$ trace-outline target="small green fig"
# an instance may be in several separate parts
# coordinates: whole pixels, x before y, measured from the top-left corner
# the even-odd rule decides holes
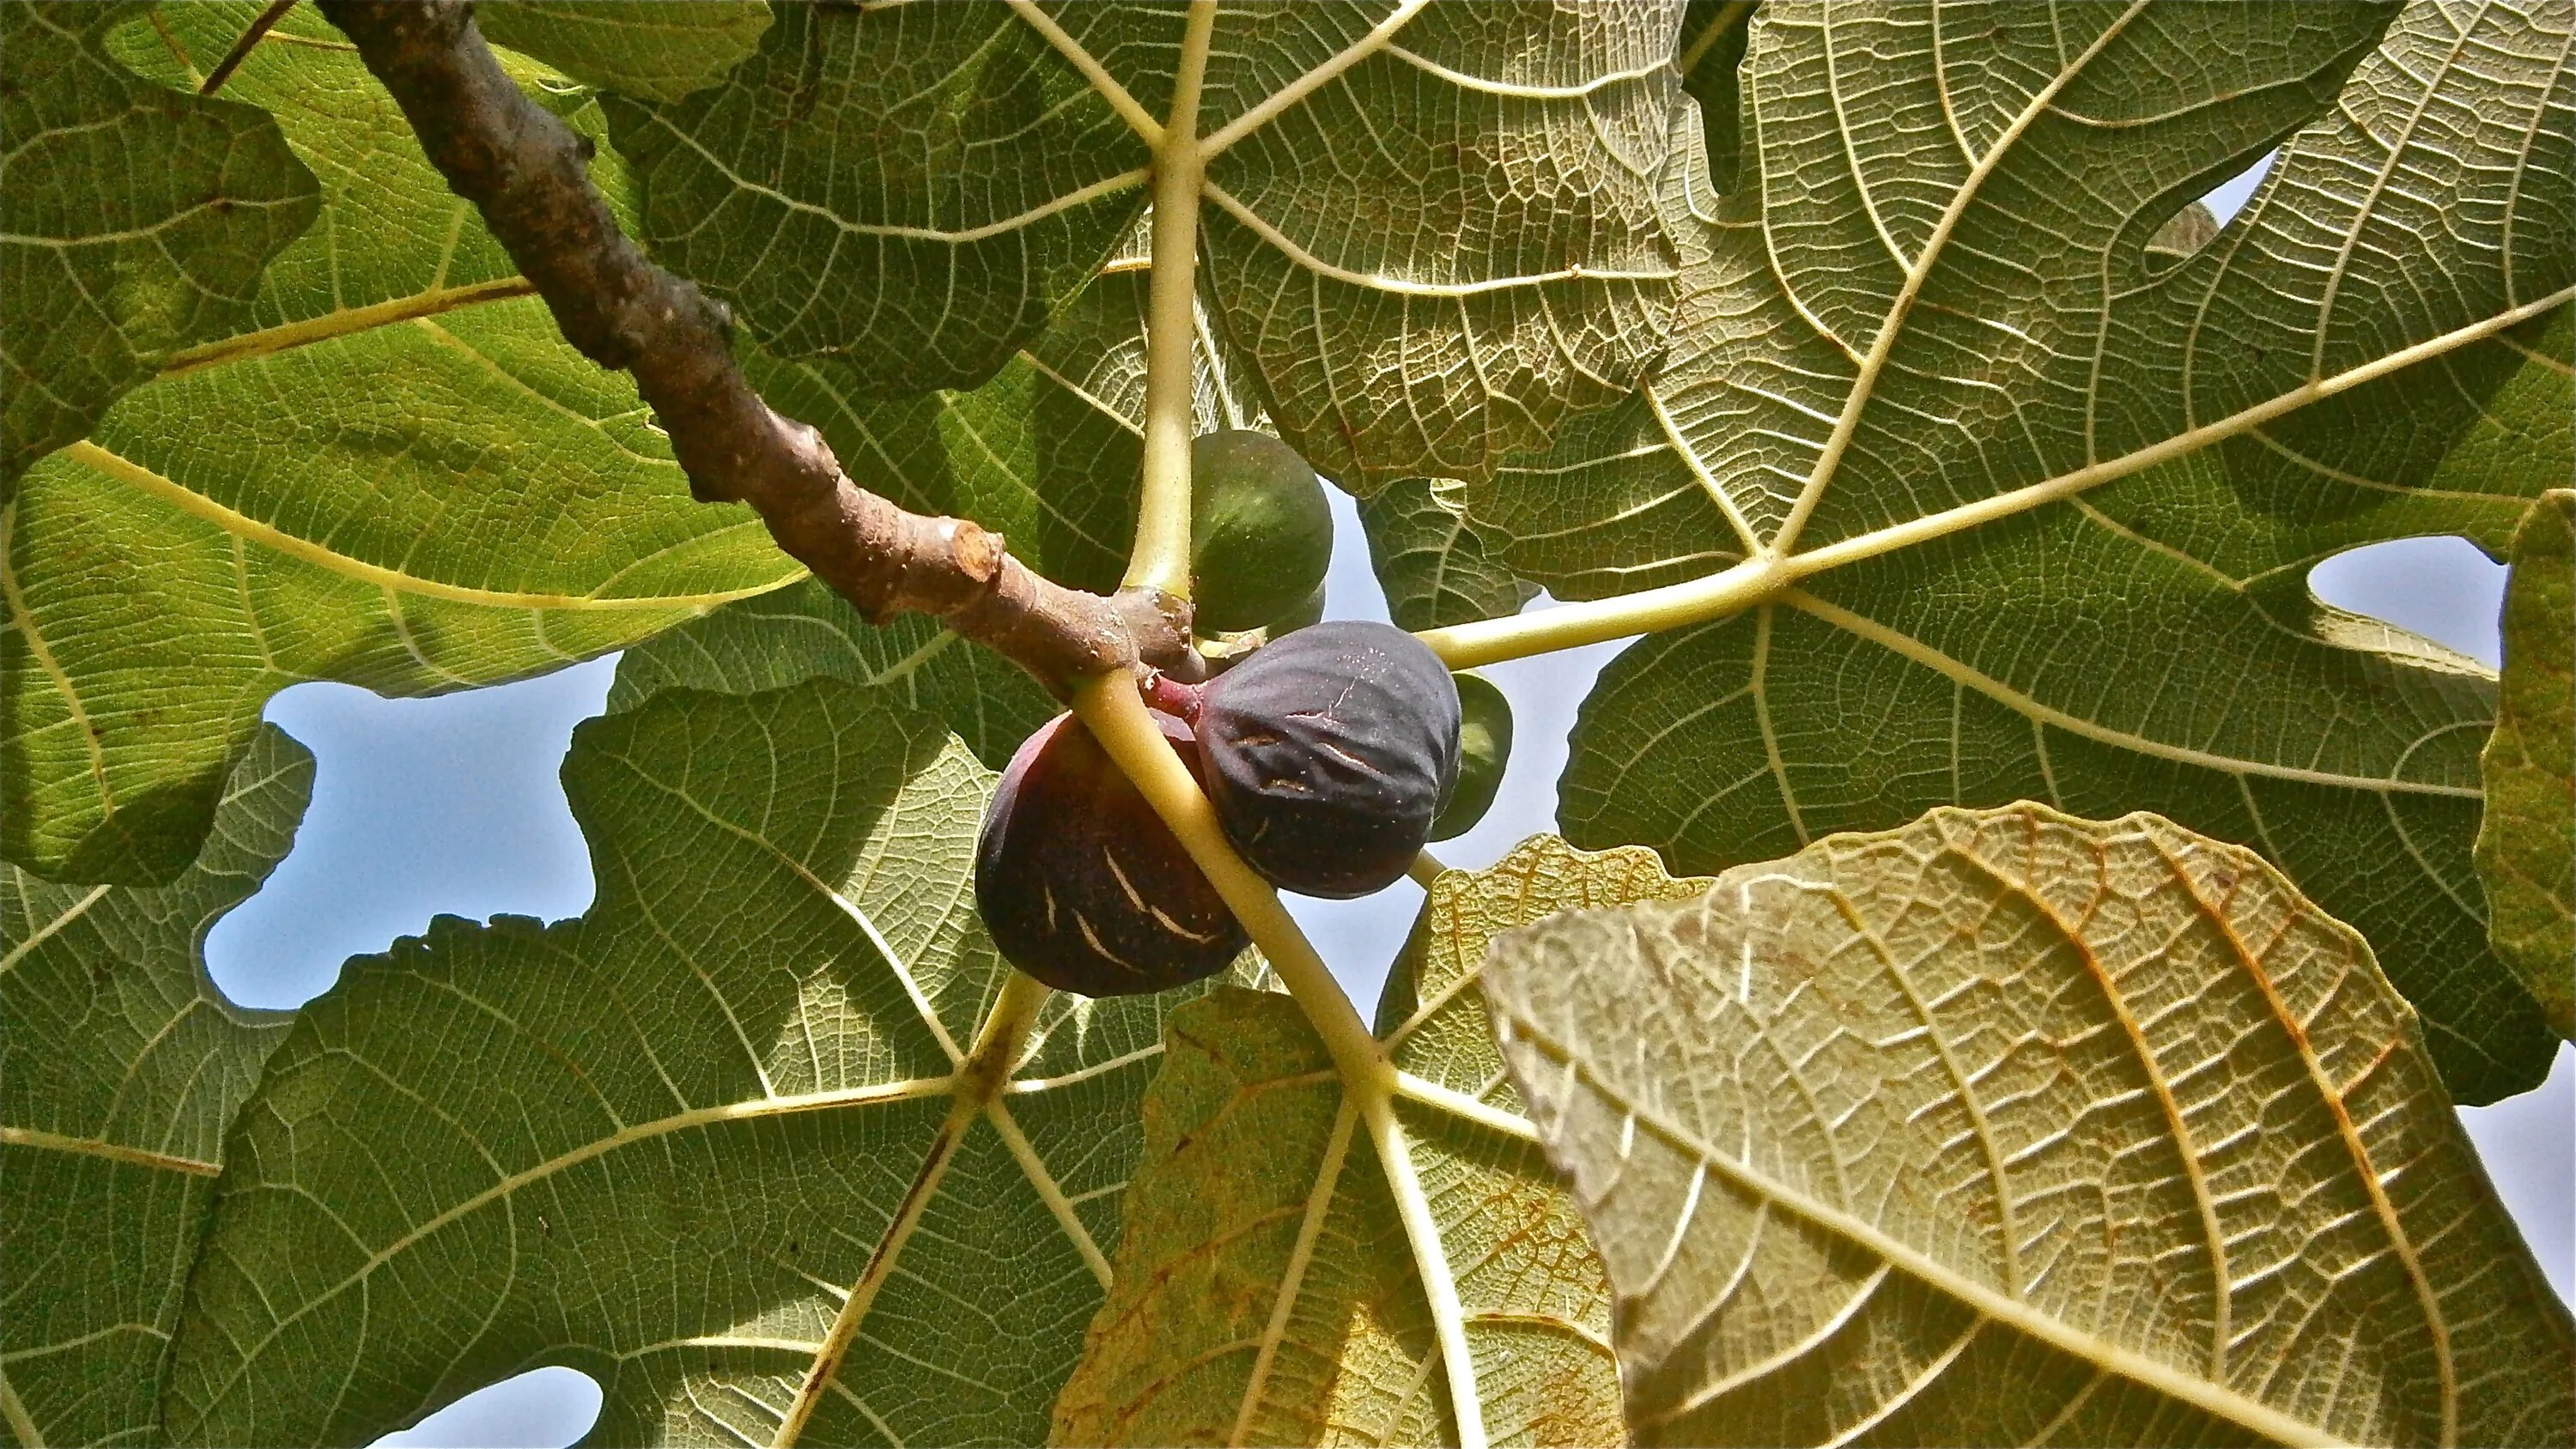
[[[1185,984],[1221,971],[1247,946],[1248,937],[1210,882],[1147,801],[1077,717],[1062,714],[1024,742],[1011,760],[987,811],[976,853],[976,904],[996,945],[1014,966],[1051,987],[1093,997],[1150,993]],[[1182,721],[1157,713],[1156,720],[1172,749],[1197,775],[1200,768],[1194,738]]]
[[[1304,459],[1279,439],[1245,429],[1202,434],[1193,441],[1192,587],[1198,629],[1211,634],[1255,629],[1295,613],[1321,586],[1330,561],[1333,533],[1332,514],[1321,482]]]
[[[1322,622],[1327,605],[1327,586],[1319,581],[1307,599],[1281,617],[1271,620],[1265,627],[1266,638],[1275,641],[1286,634]]]
[[[1404,874],[1424,844],[1433,821],[1453,790],[1459,766],[1461,704],[1450,674],[1434,653],[1409,634],[1382,623],[1334,620],[1299,629],[1260,649],[1201,686],[1163,686],[1188,698],[1208,795],[1229,840],[1252,868],[1276,885],[1308,895],[1342,898],[1371,894]]]
[[[1461,701],[1460,763],[1456,786],[1431,828],[1431,841],[1447,841],[1473,828],[1489,811],[1507,767],[1513,736],[1513,717],[1509,700],[1493,682],[1470,672],[1452,676]]]

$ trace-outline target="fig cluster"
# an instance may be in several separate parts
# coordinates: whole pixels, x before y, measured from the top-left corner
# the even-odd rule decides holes
[[[1435,830],[1463,831],[1490,805],[1510,736],[1509,708],[1490,684],[1470,678],[1467,699],[1431,649],[1385,623],[1319,621],[1333,525],[1320,480],[1293,450],[1265,435],[1237,430],[1194,440],[1193,590],[1200,629],[1233,635],[1230,646],[1203,651],[1220,672],[1197,686],[1157,677],[1146,691],[1159,729],[1207,796],[1226,835],[1246,863],[1279,888],[1337,899],[1370,894],[1404,875]],[[1247,946],[1246,933],[1168,827],[1082,723],[1065,714],[1038,731],[1015,754],[987,811],[976,857],[977,904],[999,949],[1017,967],[1050,986],[1095,997],[1160,991],[1220,972]]]

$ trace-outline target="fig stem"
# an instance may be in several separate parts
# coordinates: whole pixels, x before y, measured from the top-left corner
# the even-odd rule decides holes
[[[1156,590],[1180,599],[1188,597],[1191,541],[1191,443],[1194,430],[1195,269],[1200,197],[1206,173],[1197,135],[1199,105],[1216,8],[1214,0],[1194,0],[1187,17],[1172,105],[1153,161],[1151,259],[1146,327],[1147,363],[1138,523],[1123,587]]]
[[[1438,877],[1450,869],[1427,850],[1420,851],[1408,869],[1408,876],[1427,891]]]
[[[1464,1314],[1438,1229],[1394,1108],[1399,1074],[1307,937],[1268,883],[1250,869],[1227,841],[1209,802],[1154,723],[1132,677],[1117,674],[1094,677],[1075,690],[1072,709],[1167,824],[1246,929],[1324,1043],[1373,1143],[1402,1221],[1432,1315],[1463,1449],[1486,1449],[1479,1388],[1463,1334]]]
[[[1194,727],[1198,722],[1203,704],[1203,687],[1178,680],[1160,671],[1154,671],[1147,676],[1142,686],[1143,696],[1151,708],[1179,719]]]

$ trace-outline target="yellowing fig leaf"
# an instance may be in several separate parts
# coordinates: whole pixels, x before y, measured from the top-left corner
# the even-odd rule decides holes
[[[1477,972],[1495,933],[1565,908],[1697,893],[1705,881],[1671,882],[1643,849],[1584,854],[1542,837],[1487,871],[1440,876],[1379,1008],[1390,1133],[1371,1125],[1368,1104],[1335,1072],[1322,1042],[1284,997],[1224,991],[1176,1012],[1166,1027],[1167,1062],[1145,1102],[1145,1154],[1126,1201],[1116,1281],[1055,1412],[1056,1443],[1463,1443],[1599,1444],[1621,1442],[1616,1365],[1608,1349],[1606,1284],[1569,1202],[1539,1156],[1488,1029]],[[1462,1344],[1472,1372],[1450,1374],[1443,1344]]]
[[[2515,534],[2503,616],[2504,669],[2495,731],[2481,756],[2487,803],[2475,851],[2497,953],[2517,970],[2559,1034],[2576,1040],[2576,656],[2576,493],[2561,488],[2542,495]]]
[[[0,1223],[0,1415],[19,1444],[159,1443],[160,1398],[172,1335],[226,1155],[227,1132],[292,1017],[230,1006],[205,975],[200,949],[210,926],[254,891],[289,847],[312,785],[313,759],[273,726],[263,730],[233,772],[206,849],[176,881],[157,889],[55,885],[0,865]]]
[[[2097,824],[2022,805],[1984,812],[1942,810],[1897,833],[1830,838],[1786,860],[1733,868],[1697,899],[1564,915],[1498,939],[1484,978],[1515,1084],[1592,1226],[1613,1283],[1630,1421],[1642,1442],[1695,1444],[2568,1444],[2576,1433],[2576,1343],[2567,1314],[2499,1207],[2443,1093],[2412,1012],[2381,975],[2360,935],[2320,911],[2259,857],[2142,814]]]

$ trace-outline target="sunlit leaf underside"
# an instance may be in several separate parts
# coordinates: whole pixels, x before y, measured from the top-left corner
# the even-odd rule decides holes
[[[1485,978],[1516,1085],[1593,1226],[1614,1284],[1631,1422],[1642,1440],[1675,1443],[2565,1444],[2576,1431],[2576,1348],[2567,1314],[2497,1202],[2446,1100],[2413,1018],[2354,931],[2320,912],[2259,857],[2142,815],[2096,824],[2026,804],[1982,813],[1944,810],[1893,834],[1830,838],[1787,860],[1734,868],[1697,900],[1564,916],[1501,938]]]

